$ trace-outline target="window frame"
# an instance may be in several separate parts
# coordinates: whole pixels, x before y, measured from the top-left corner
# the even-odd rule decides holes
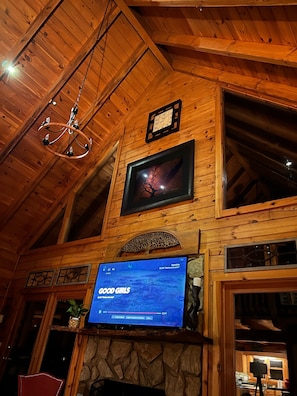
[[[274,98],[257,93],[239,89],[231,89],[224,86],[217,87],[216,98],[216,141],[215,145],[216,155],[215,171],[216,175],[215,192],[215,217],[220,218],[250,213],[254,213],[259,211],[272,209],[297,204],[297,196],[295,196],[267,201],[239,207],[225,209],[225,191],[227,179],[226,180],[224,157],[225,142],[224,113],[224,91],[245,96],[255,100],[264,100],[274,105],[296,110],[296,108],[293,104],[280,99],[277,100]]]

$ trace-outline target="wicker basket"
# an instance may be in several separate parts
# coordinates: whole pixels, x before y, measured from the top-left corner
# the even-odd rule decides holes
[[[71,317],[69,318],[68,327],[72,329],[77,329],[79,326],[80,322],[80,318],[75,317]]]

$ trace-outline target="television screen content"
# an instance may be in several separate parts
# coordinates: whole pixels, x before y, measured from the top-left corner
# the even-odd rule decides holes
[[[139,260],[132,260],[123,262],[103,263],[99,265],[88,321],[91,324],[101,325],[107,327],[116,327],[129,328],[129,326],[141,326],[183,328],[186,289],[187,265],[187,256]]]

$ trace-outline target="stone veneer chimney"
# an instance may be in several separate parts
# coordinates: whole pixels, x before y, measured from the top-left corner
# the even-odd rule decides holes
[[[117,339],[111,338],[103,338],[96,336],[89,336],[89,338],[84,360],[78,392],[84,396],[88,396],[92,383],[99,379],[107,379],[126,382],[132,384],[165,390],[166,396],[200,396],[201,392],[201,372],[202,346],[179,343],[174,343],[149,341],[145,342],[141,341]]]

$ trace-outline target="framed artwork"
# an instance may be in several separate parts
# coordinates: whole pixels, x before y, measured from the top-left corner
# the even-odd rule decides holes
[[[196,141],[192,140],[185,143],[132,163],[128,164],[122,206],[121,211],[121,215],[125,215],[191,199],[193,198],[194,155],[194,146]]]
[[[182,104],[181,100],[177,100],[171,103],[156,110],[150,113],[148,118],[148,122],[146,136],[146,143],[159,139],[162,137],[179,130],[180,122],[180,117]]]

